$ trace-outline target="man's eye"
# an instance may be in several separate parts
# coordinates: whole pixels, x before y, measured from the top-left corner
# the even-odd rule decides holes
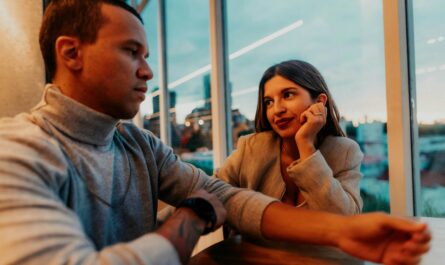
[[[137,55],[137,49],[131,48],[126,48],[127,51],[133,56]]]

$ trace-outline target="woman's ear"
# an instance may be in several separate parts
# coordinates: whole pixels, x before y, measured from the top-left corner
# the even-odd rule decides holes
[[[74,71],[81,70],[83,65],[80,50],[80,42],[77,38],[73,37],[65,36],[60,36],[56,41],[55,45],[56,59],[59,64],[63,64],[67,68]]]
[[[326,94],[324,93],[322,93],[318,95],[316,101],[317,103],[322,102],[324,106],[325,105],[326,105],[328,98]]]

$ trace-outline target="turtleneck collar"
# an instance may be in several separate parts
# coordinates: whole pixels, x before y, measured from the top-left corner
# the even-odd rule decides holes
[[[48,84],[45,88],[42,101],[33,109],[33,112],[41,115],[61,132],[77,140],[88,144],[104,146],[111,143],[117,124],[119,120],[105,114],[96,111],[62,94],[58,87],[52,84]]]

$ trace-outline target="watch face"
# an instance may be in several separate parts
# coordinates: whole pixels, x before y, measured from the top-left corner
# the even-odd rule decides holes
[[[207,226],[203,233],[203,234],[207,234],[209,232],[213,231],[213,229],[216,223],[216,214],[213,207],[210,202],[202,198],[196,197],[191,197],[193,198],[188,198],[181,203],[178,207],[186,207],[190,208],[201,218],[207,222]]]

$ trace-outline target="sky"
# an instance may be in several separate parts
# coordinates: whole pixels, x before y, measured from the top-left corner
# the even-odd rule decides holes
[[[372,0],[331,0],[317,1],[295,0],[227,0],[227,35],[228,53],[237,57],[229,60],[229,77],[232,90],[232,108],[237,108],[251,120],[255,114],[257,85],[265,69],[271,65],[292,58],[305,60],[317,67],[325,78],[341,113],[346,119],[361,122],[376,120],[386,121],[386,101],[382,1]],[[208,0],[167,0],[167,76],[170,89],[177,94],[177,122],[182,123],[185,117],[193,108],[203,106],[205,97],[203,76],[209,73],[210,61]],[[443,27],[445,19],[442,13],[445,8],[445,1],[437,0],[414,0],[414,46],[416,77],[416,92],[418,120],[424,123],[445,120],[445,116],[441,107],[445,91],[442,87],[445,77],[445,33]],[[157,1],[151,1],[143,13],[151,53],[149,61],[155,73],[155,79],[148,83],[152,88],[157,86],[158,49],[156,41],[157,33]],[[151,96],[142,105],[142,114],[152,113]]]

